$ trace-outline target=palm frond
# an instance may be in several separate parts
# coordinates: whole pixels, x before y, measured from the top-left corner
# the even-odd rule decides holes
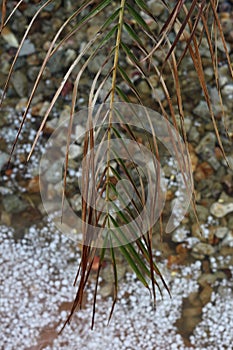
[[[156,220],[160,220],[161,233],[164,225],[161,216],[164,200],[162,185],[163,172],[160,168],[160,149],[159,142],[165,144],[175,159],[186,191],[190,196],[185,203],[193,196],[192,172],[188,155],[188,143],[184,125],[185,112],[183,105],[180,78],[183,60],[188,54],[191,59],[207,105],[221,151],[226,159],[207,84],[200,49],[204,39],[207,40],[214,75],[223,115],[224,111],[219,80],[217,48],[215,44],[220,36],[231,75],[233,76],[233,70],[217,11],[218,0],[211,0],[210,2],[193,0],[187,7],[184,0],[177,0],[173,8],[165,1],[161,0],[168,17],[158,30],[157,35],[151,26],[151,22],[159,26],[156,15],[143,0],[122,0],[114,3],[110,0],[93,1],[87,0],[82,3],[63,23],[53,37],[31,91],[12,150],[13,153],[43,74],[50,60],[63,45],[79,31],[83,30],[102,13],[109,14],[69,66],[43,117],[28,156],[29,160],[51,112],[57,101],[67,81],[72,77],[73,86],[70,117],[68,126],[63,180],[62,209],[65,204],[65,193],[69,163],[69,148],[72,140],[72,132],[75,121],[81,78],[96,57],[102,52],[105,56],[96,73],[91,77],[92,81],[87,96],[86,131],[83,148],[82,177],[82,254],[81,261],[75,281],[78,285],[77,293],[69,316],[64,326],[69,323],[76,309],[81,308],[84,291],[87,287],[95,256],[99,255],[99,260],[93,302],[92,329],[94,325],[99,278],[105,257],[109,249],[114,278],[114,295],[109,321],[112,315],[118,294],[117,252],[121,253],[141,283],[149,290],[155,303],[156,299],[156,288],[161,289],[160,284],[169,292],[168,287],[154,260],[153,253],[153,226]],[[37,9],[27,28],[14,57],[3,91],[0,104],[3,102],[21,49],[35,21],[52,0],[48,0]],[[130,74],[132,70],[146,83],[151,92],[151,100],[155,109],[162,115],[155,123],[137,83]],[[6,20],[6,1],[2,1],[1,32],[22,1],[17,3]],[[137,166],[134,153],[143,154],[146,150],[152,154],[150,169],[146,168],[146,159],[139,159]],[[140,128],[145,132],[145,141],[139,141],[135,129]],[[164,95],[163,101],[153,80],[154,78]],[[130,150],[127,137],[138,146]],[[167,231],[172,231],[172,216],[167,223]],[[121,183],[122,193],[117,189],[117,183]],[[176,113],[177,109],[180,119],[178,124]],[[151,198],[149,189],[156,194]],[[174,213],[180,205],[176,204],[173,210]],[[134,107],[135,100],[141,108]],[[119,100],[125,109],[119,108]],[[131,186],[127,188],[126,179]],[[195,202],[193,198],[193,206],[195,212]],[[78,73],[73,73],[78,66]],[[172,82],[166,76],[172,77]],[[130,41],[125,40],[124,34]]]

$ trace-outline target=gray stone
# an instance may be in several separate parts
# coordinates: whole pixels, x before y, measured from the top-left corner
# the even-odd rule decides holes
[[[188,136],[189,141],[192,142],[198,143],[200,139],[200,134],[196,126],[192,125],[189,131]]]
[[[75,50],[71,49],[67,49],[67,52],[66,50],[65,55],[64,66],[67,67],[75,60],[77,56],[77,52]]]
[[[62,172],[63,162],[61,161],[55,161],[48,169],[45,174],[45,177],[48,182],[51,183],[55,184],[62,180]]]
[[[113,291],[113,286],[111,282],[111,284],[107,283],[106,285],[102,286],[101,285],[100,291],[100,295],[103,297],[107,297],[111,295],[112,295]]]
[[[26,76],[22,71],[18,70],[17,70],[13,76],[12,81],[13,86],[16,92],[19,97],[24,97],[27,95],[28,91],[27,77]]]
[[[75,194],[71,200],[71,202],[72,208],[76,211],[80,211],[82,208],[82,198],[81,194],[76,194],[76,196]]]
[[[222,65],[219,69],[219,82],[221,87],[222,87],[229,82],[229,70],[228,65]]]
[[[233,196],[229,196],[226,192],[223,191],[219,197],[218,200],[219,203],[231,203],[233,202],[232,197]]]
[[[40,68],[38,67],[33,66],[35,67],[29,67],[27,73],[28,78],[32,81],[34,82],[37,77],[40,70]]]
[[[106,56],[102,54],[98,54],[100,55],[95,56],[91,62],[88,66],[88,69],[90,73],[96,74],[99,70],[105,61],[106,60]],[[108,70],[110,69],[112,64],[112,60],[111,60],[106,63],[106,64],[102,69],[102,73],[105,74],[107,74]]]
[[[192,126],[193,121],[192,120],[190,116],[186,118],[184,118],[184,127],[186,132],[188,133]]]
[[[147,3],[148,6],[151,10],[154,16],[158,17],[159,16],[164,12],[165,8],[165,7],[162,3],[162,2],[151,0]]]
[[[194,246],[192,251],[194,252],[192,253],[195,253],[203,255],[210,255],[214,254],[215,250],[214,247],[209,244],[201,242],[198,243]]]
[[[2,170],[3,166],[7,163],[9,159],[9,155],[7,153],[3,152],[0,151],[0,171]]]
[[[219,37],[217,40],[217,46],[219,50],[225,54],[225,50],[222,39]],[[227,48],[227,52],[230,52],[231,48],[229,43],[225,42],[225,44]]]
[[[232,230],[233,230],[233,216],[231,216],[228,221],[228,228]]]
[[[20,113],[24,112],[27,105],[28,99],[26,98],[21,98],[18,102],[16,106],[15,105],[15,110],[19,113]]]
[[[12,189],[8,188],[4,186],[0,186],[0,194],[2,195],[6,195],[13,194],[13,193]]]
[[[28,203],[27,203],[16,195],[15,194],[11,194],[3,197],[2,201],[5,211],[9,213],[17,213],[21,212],[27,208],[28,207]]]
[[[58,124],[58,118],[54,118],[52,119],[47,121],[45,127],[47,130],[51,130],[51,132],[55,130]]]
[[[210,117],[208,116],[210,115],[208,107],[206,102],[204,101],[200,101],[198,105],[194,108],[193,113],[198,116],[205,119]]]
[[[225,96],[229,98],[229,94],[231,96],[233,96],[233,84],[227,84],[223,87],[222,92],[222,94]]]
[[[165,99],[165,95],[163,89],[160,87],[159,87],[155,89],[155,93],[156,94],[152,93],[152,98],[155,98],[157,101],[157,99],[161,101],[163,101]]]
[[[81,156],[83,151],[83,148],[80,146],[75,144],[71,144],[69,147],[69,159],[75,159]],[[63,154],[65,155],[66,153],[66,146],[62,147]]]
[[[82,144],[83,140],[84,140],[85,134],[86,129],[81,125],[77,125],[75,128],[75,139],[78,144]]]
[[[214,202],[210,208],[210,210],[211,214],[218,218],[221,218],[225,216],[231,212],[233,211],[233,203],[228,203],[222,204],[224,203]]]
[[[222,244],[220,245],[224,246],[228,246],[233,247],[233,233],[232,231],[228,231],[227,235],[226,236],[222,242]]]
[[[198,282],[203,288],[206,285],[215,283],[216,279],[217,281],[218,276],[215,274],[207,273],[205,273],[201,275],[198,280]]]
[[[206,257],[205,256],[204,254],[197,253],[192,251],[191,254],[191,256],[197,260],[202,260]]]
[[[217,238],[222,239],[226,236],[229,231],[230,230],[226,227],[218,227],[214,233]]]
[[[65,123],[68,127],[68,125],[70,118],[71,109],[70,106],[66,105],[64,109],[60,112],[59,117],[59,121],[58,123],[59,125]]]
[[[9,46],[14,48],[18,48],[19,44],[17,37],[15,36],[13,32],[11,32],[9,28],[3,28],[1,35],[2,38],[6,41]]]
[[[48,67],[51,73],[54,74],[60,72],[62,69],[62,63],[64,59],[64,51],[62,50],[58,50],[50,59],[48,62]]]
[[[195,149],[195,150],[197,154],[201,154],[203,156],[208,157],[213,153],[216,141],[216,136],[214,133],[210,132],[208,132],[201,140],[199,144]]]
[[[60,0],[56,0],[50,3],[46,6],[46,11],[52,12],[59,8],[61,6],[61,2],[63,1]]]
[[[207,81],[208,81],[212,80],[213,76],[213,69],[211,67],[207,67],[205,70],[205,74]]]
[[[19,56],[19,57],[23,56],[27,56],[32,54],[35,53],[35,47],[33,43],[28,39],[27,38],[24,42],[24,43],[20,51]]]
[[[208,208],[205,207],[201,205],[196,205],[197,216],[198,216],[199,221],[204,223],[206,222],[209,215],[209,211]],[[195,223],[195,219],[194,217],[194,221]]]
[[[209,159],[207,159],[209,164],[210,164],[212,168],[216,171],[220,168],[220,162],[216,159],[215,155],[211,155],[211,156],[207,158]]]

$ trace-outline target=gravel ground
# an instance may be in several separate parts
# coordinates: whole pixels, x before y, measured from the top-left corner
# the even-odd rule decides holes
[[[141,285],[132,274],[127,273],[125,280],[120,286],[119,301],[110,324],[107,327],[107,319],[111,304],[111,299],[103,300],[99,297],[94,331],[90,331],[91,311],[91,304],[93,285],[89,288],[85,307],[75,315],[70,325],[66,327],[63,333],[58,336],[57,332],[61,327],[68,314],[68,310],[76,289],[72,285],[77,266],[77,258],[79,254],[73,243],[54,229],[51,223],[45,223],[43,229],[33,226],[29,228],[23,240],[15,242],[13,230],[5,226],[0,226],[0,261],[2,282],[0,287],[1,301],[0,311],[2,324],[1,349],[8,350],[71,349],[117,349],[188,349],[179,333],[175,324],[180,317],[183,299],[198,289],[197,280],[201,273],[201,264],[198,260],[193,265],[181,267],[180,272],[169,271],[163,263],[160,267],[171,290],[172,300],[165,292],[162,300],[159,295],[156,312],[152,308],[150,295]],[[202,321],[198,324],[190,339],[194,349],[231,349],[233,340],[232,330],[233,322],[232,311],[233,307],[232,280],[224,280],[216,285],[217,292],[212,292],[211,301],[203,309]],[[124,298],[127,292],[129,298]]]
[[[11,162],[11,169],[7,170],[6,165],[26,104],[27,96],[34,82],[43,58],[43,51],[52,39],[52,32],[57,30],[69,11],[70,1],[57,1],[57,9],[49,7],[45,17],[41,17],[32,29],[18,61],[0,117],[0,309],[1,325],[0,350],[48,350],[109,349],[113,350],[168,349],[232,349],[233,337],[233,292],[232,288],[233,270],[233,202],[232,171],[227,166],[219,151],[216,138],[206,105],[200,92],[197,76],[190,82],[187,76],[193,72],[193,66],[187,58],[181,86],[184,94],[185,123],[192,161],[196,192],[197,213],[204,233],[202,237],[194,217],[185,218],[183,225],[170,236],[165,236],[159,267],[170,288],[172,299],[165,292],[162,300],[158,294],[157,311],[152,310],[150,295],[130,272],[119,283],[119,298],[111,323],[107,326],[108,313],[111,307],[111,298],[104,297],[101,288],[98,298],[95,329],[90,331],[94,285],[89,286],[83,310],[78,312],[62,334],[57,335],[69,313],[76,290],[72,285],[80,258],[80,251],[73,242],[56,230],[52,223],[43,217],[38,186],[38,164],[48,136],[59,121],[68,115],[73,80],[69,81],[63,92],[59,104],[51,114],[44,135],[40,138],[30,162],[25,168],[25,161],[41,119],[56,88],[64,74],[83,44],[90,39],[98,23],[91,24],[86,31],[80,31],[64,49],[60,50],[48,66],[19,139],[18,145]],[[0,79],[5,81],[18,44],[15,40],[22,34],[34,12],[30,2],[26,1],[8,27],[10,34],[0,38],[0,43],[4,49],[0,56]],[[232,142],[225,135],[213,73],[209,69],[210,61],[207,48],[204,44],[202,54],[206,59],[204,69],[221,136],[230,164],[233,160]],[[233,85],[223,54],[219,49],[220,64],[219,68],[224,107],[226,111],[226,121],[232,138]],[[220,1],[219,11],[231,58],[233,45],[233,32],[232,27],[233,1]],[[94,74],[103,60],[101,54],[91,66],[83,80],[78,102],[81,109],[87,101],[87,90],[92,82],[88,74]],[[176,184],[173,180],[172,165],[168,164],[164,170],[172,188],[176,192]],[[140,84],[146,98],[151,101],[151,92],[141,77],[136,84]],[[159,2],[150,1],[157,14]],[[127,73],[133,77],[134,72],[129,64]],[[161,20],[166,14],[161,10]],[[198,298],[193,300],[193,292]]]

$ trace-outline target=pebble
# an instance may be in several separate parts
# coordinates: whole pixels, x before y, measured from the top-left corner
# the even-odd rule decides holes
[[[150,0],[147,4],[153,15],[157,17],[159,16],[164,12],[165,8],[163,4],[157,1],[151,0]]]
[[[43,101],[45,102],[40,102],[33,106],[31,110],[32,115],[34,116],[38,116],[42,117],[44,116],[46,112],[49,107],[50,103],[47,101]]]
[[[10,65],[11,56],[5,52],[1,52],[0,58],[1,70],[1,74],[2,80],[3,82],[6,78],[6,75],[9,73]]]
[[[15,194],[11,194],[3,197],[2,202],[6,212],[11,213],[17,213],[21,212],[27,208],[28,207],[28,203],[27,203],[16,195]]]
[[[39,68],[39,67],[32,66],[31,68],[30,66],[27,72],[27,76],[30,80],[30,81],[34,82],[36,79],[38,75],[40,69]]]
[[[99,290],[101,296],[104,298],[105,298],[113,294],[113,287],[112,283],[108,283],[103,286],[101,286],[100,291]]]
[[[193,122],[191,116],[186,117],[188,118],[184,118],[184,126],[186,133],[190,133],[189,132],[192,126]]]
[[[158,100],[160,101],[164,101],[165,99],[165,95],[164,91],[162,87],[158,86],[154,91],[151,91],[151,96],[154,101],[154,98],[157,102]]]
[[[206,133],[204,137],[201,140],[195,150],[198,155],[200,155],[206,159],[212,154],[213,154],[215,146],[216,141],[216,137],[214,133],[210,132],[208,133]]]
[[[13,190],[5,186],[0,186],[0,194],[2,195],[13,194]]]
[[[210,115],[208,107],[206,102],[202,100],[203,101],[200,101],[198,105],[193,109],[193,113],[199,117],[203,119],[205,119],[209,118]]]
[[[217,41],[217,46],[220,51],[225,54],[225,49],[222,41],[220,37]],[[225,42],[227,49],[228,53],[229,52],[231,51],[230,44],[226,42]]]
[[[75,50],[70,48],[66,50],[65,55],[64,65],[67,67],[72,63],[73,63],[73,62],[77,56],[77,54]]]
[[[9,155],[7,153],[3,152],[0,151],[0,172],[5,164],[6,165],[9,159]]]
[[[200,298],[202,302],[202,304],[203,306],[207,304],[211,299],[211,295],[213,291],[212,287],[210,285],[206,285],[202,291],[200,293]]]
[[[221,244],[221,246],[228,246],[233,247],[233,231],[231,230],[232,231],[228,231],[227,235],[226,235]]]
[[[189,304],[191,304],[193,306],[198,306],[200,305],[199,292],[196,292],[194,291],[190,293],[188,297]]]
[[[69,147],[69,159],[76,159],[82,155],[83,151],[83,147],[80,146],[75,144],[71,144]],[[64,146],[63,148],[62,146],[62,151],[65,156],[66,152],[66,146]]]
[[[196,182],[200,182],[203,180],[208,179],[212,174],[213,176],[213,169],[210,164],[206,161],[203,162],[198,164],[195,170],[194,176],[194,180],[195,178]],[[209,181],[209,185],[211,188],[212,184],[212,181]],[[208,182],[206,180],[206,187],[207,189],[207,184]]]
[[[88,69],[90,73],[96,74],[99,70],[105,61],[106,60],[106,56],[102,54],[98,54],[98,55],[94,57],[90,65],[88,65]],[[112,60],[109,60],[103,68],[102,66],[102,74],[107,74],[107,73],[111,68],[112,64]]]
[[[26,56],[30,55],[35,53],[35,47],[33,43],[28,39],[27,38],[24,42],[22,47],[19,53],[19,57]]]
[[[233,174],[229,174],[225,175],[222,179],[222,181],[221,181],[224,187],[225,191],[228,195],[233,197]]]
[[[80,211],[82,207],[82,196],[79,194],[74,195],[71,199],[71,203],[72,207],[75,211]]]
[[[214,155],[212,155],[208,158],[208,162],[212,168],[216,171],[220,168],[221,165],[219,161],[218,161]]]
[[[200,138],[200,134],[197,127],[194,125],[192,125],[190,129],[188,134],[188,138],[189,142],[192,142],[196,144],[199,142]]]
[[[229,79],[229,69],[227,65],[226,64],[219,67],[219,81],[220,87],[222,87],[226,84],[228,83]]]
[[[210,285],[214,284],[218,277],[218,275],[217,274],[209,273],[204,273],[198,278],[198,282],[200,286],[205,287],[206,285]]]
[[[52,133],[56,128],[58,124],[58,120],[57,118],[53,118],[53,119],[47,121],[43,130],[44,133],[47,134],[52,134]],[[40,114],[43,110],[43,106],[41,111],[39,111]]]
[[[60,161],[56,161],[52,164],[51,165],[45,173],[45,179],[50,183],[55,184],[62,180],[62,172],[63,162],[59,160]]]
[[[192,251],[193,253],[197,253],[203,256],[207,255],[210,256],[208,255],[213,255],[215,251],[215,248],[209,244],[201,242],[198,243],[193,247]]]
[[[19,44],[18,40],[14,33],[12,32],[8,26],[6,26],[2,29],[1,34],[1,35],[5,41],[6,41],[9,46],[14,48],[18,48]]]
[[[86,35],[87,33],[87,40],[92,40],[93,38],[98,32],[100,28],[100,26],[93,24],[87,29]],[[103,64],[103,61],[102,62]]]
[[[25,98],[21,98],[18,102],[15,108],[15,109],[18,113],[22,113],[25,109],[27,105],[28,99],[24,97]]]
[[[201,315],[202,311],[202,307],[200,306],[196,307],[191,307],[185,308],[183,311],[183,315],[181,316],[185,317],[189,317],[192,318],[192,317]]]
[[[231,216],[228,221],[228,228],[232,230],[233,230],[233,216]]]
[[[218,200],[219,203],[232,203],[232,196],[230,196],[225,192],[223,191],[219,197]]]
[[[206,222],[209,215],[209,209],[206,207],[202,205],[197,204],[196,207],[196,211],[198,218],[198,219],[200,223],[204,223]],[[194,223],[196,223],[196,219],[193,213],[191,213],[191,218]]]
[[[230,230],[226,227],[217,227],[214,233],[214,234],[217,238],[222,239],[226,236],[229,231]]]
[[[147,95],[151,93],[151,89],[146,81],[147,80],[140,80],[137,85],[137,90],[138,88],[139,93]]]
[[[231,212],[233,211],[233,203],[228,203],[224,204],[217,202],[214,202],[210,208],[210,213],[216,217],[219,218],[221,218],[225,216]]]
[[[222,92],[222,94],[227,97],[229,98],[233,98],[233,84],[227,84],[223,87]]]
[[[22,98],[26,96],[27,96],[28,92],[28,84],[26,75],[20,70],[17,70],[14,74],[13,78],[11,81],[12,84],[18,96]]]
[[[12,214],[10,213],[5,212],[7,211],[2,211],[1,213],[0,220],[1,224],[10,227],[12,223]]]
[[[84,139],[86,130],[82,125],[76,125],[75,130],[75,141],[80,145],[81,145]]]
[[[48,4],[46,7],[46,11],[51,12],[56,11],[56,9],[57,9],[61,6],[62,0],[57,0],[53,2]]]
[[[64,56],[65,54],[63,50],[59,50],[49,59],[48,64],[49,71],[53,74],[57,74],[57,73],[61,72],[62,66],[61,68],[61,63],[64,59]]]

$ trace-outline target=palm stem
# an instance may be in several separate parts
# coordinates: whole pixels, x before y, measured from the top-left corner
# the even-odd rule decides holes
[[[121,36],[122,32],[124,12],[125,4],[126,0],[121,0],[120,12],[119,13],[118,27],[116,39],[115,53],[114,58],[114,62],[112,74],[112,82],[110,100],[109,122],[108,125],[108,134],[107,138],[108,142],[107,163],[107,169],[106,190],[106,200],[109,201],[109,195],[110,173],[110,145],[111,139],[112,119],[113,107],[115,95],[116,85],[117,74],[117,70],[119,59],[119,49],[121,41]]]

